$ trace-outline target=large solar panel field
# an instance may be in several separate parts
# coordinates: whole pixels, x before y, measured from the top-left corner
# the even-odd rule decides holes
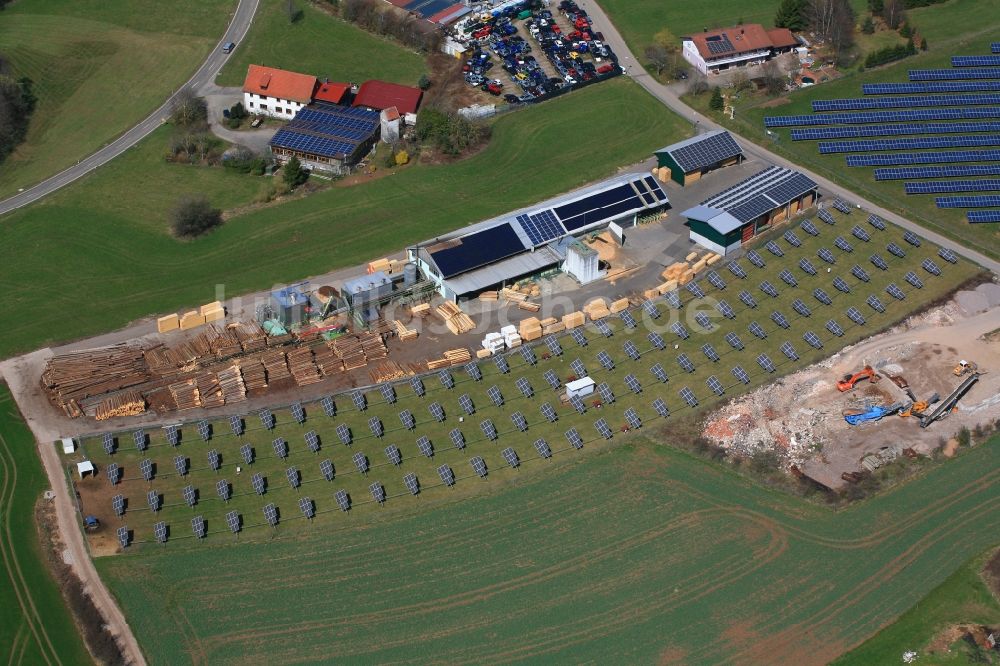
[[[853,168],[920,164],[937,166],[943,169],[960,164],[989,168],[1000,166],[1000,152],[991,148],[1000,145],[1000,93],[1000,71],[993,55],[955,55],[946,62],[952,67],[908,69],[908,81],[861,84],[862,97],[813,99],[810,104],[812,114],[764,115],[763,122],[768,129],[789,128],[792,141],[818,141],[819,154],[845,154],[846,166]],[[953,197],[933,200],[938,208],[961,209],[966,224],[988,223],[997,217],[996,202],[984,197]],[[910,197],[941,192],[975,192],[992,190],[992,184],[966,180],[949,186],[942,184],[936,189],[927,183],[904,183],[903,193]],[[942,176],[929,172],[918,177],[934,178]],[[830,141],[826,139],[857,139],[844,141]]]

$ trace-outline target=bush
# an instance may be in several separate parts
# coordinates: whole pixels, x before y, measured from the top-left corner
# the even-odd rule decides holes
[[[222,223],[221,210],[212,207],[205,195],[195,195],[191,196],[184,196],[180,199],[175,207],[170,213],[171,226],[175,234],[180,237],[194,237],[206,232]]]
[[[903,59],[916,53],[916,49],[911,38],[907,44],[886,47],[872,52],[867,55],[864,63],[866,68],[874,67]]]
[[[431,86],[431,81],[427,74],[422,74],[418,82],[418,87],[422,90],[427,91]]]
[[[395,164],[401,166],[407,164],[409,161],[409,154],[404,150],[400,150],[395,156]]]
[[[467,120],[455,114],[450,114],[427,106],[419,112],[416,132],[418,140],[435,146],[448,155],[457,155],[484,142],[489,136],[489,128],[485,125]]]
[[[179,127],[195,127],[204,125],[207,121],[207,103],[203,98],[196,96],[190,89],[183,89],[177,96],[172,106],[170,122]]]
[[[247,112],[242,102],[238,102],[232,106],[229,111],[231,119],[242,120],[247,118],[249,114]]]
[[[967,427],[962,427],[957,434],[957,439],[959,446],[964,447],[969,447],[972,441],[971,432]]]
[[[875,25],[870,15],[866,17],[862,25],[861,29],[864,34],[870,35],[875,32]]]

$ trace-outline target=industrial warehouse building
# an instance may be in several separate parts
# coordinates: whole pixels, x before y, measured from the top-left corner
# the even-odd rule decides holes
[[[683,212],[690,230],[690,239],[708,249],[722,255],[733,252],[756,235],[800,211],[809,207],[815,202],[818,185],[802,173],[789,169],[772,166],[742,181],[694,207]]]
[[[658,162],[658,167],[669,169],[671,179],[683,186],[693,183],[709,172],[719,168],[739,164],[744,158],[743,151],[727,130],[716,130],[699,135],[671,145],[654,152]]]
[[[759,24],[748,24],[705,32],[682,38],[682,56],[703,74],[716,73],[733,67],[760,64],[780,53],[787,52],[800,45],[798,41],[787,28],[778,28],[766,30]]]
[[[573,237],[604,228],[614,223],[622,227],[635,225],[638,217],[662,210],[669,206],[668,198],[654,177],[646,174],[625,174],[531,207],[473,225],[450,236],[432,240],[408,250],[409,260],[415,262],[423,274],[437,285],[437,289],[445,298],[456,300],[473,296],[482,291],[554,268],[562,268],[584,284],[600,277],[597,253]]]
[[[380,126],[380,116],[378,112],[360,108],[352,108],[320,102],[316,102],[300,110],[292,121],[277,131],[269,143],[273,155],[277,161],[284,165],[294,154],[307,169],[337,174],[344,174],[370,151],[378,138]]]

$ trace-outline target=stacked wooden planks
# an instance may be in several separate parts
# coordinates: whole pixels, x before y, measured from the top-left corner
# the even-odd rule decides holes
[[[440,317],[451,332],[456,335],[468,332],[475,328],[474,322],[456,305],[450,301],[442,304],[435,309],[435,314]]]
[[[422,318],[427,316],[431,311],[431,307],[429,303],[420,303],[422,304],[415,305],[411,307],[411,315],[414,317],[418,317]]]
[[[201,400],[195,379],[188,379],[181,382],[171,384],[167,387],[177,406],[177,409],[182,411],[188,409],[196,408],[201,406]]]
[[[443,357],[439,359],[432,359],[427,361],[427,365],[428,369],[433,370],[469,362],[471,359],[471,354],[468,349],[462,348],[458,348],[445,351]]]
[[[246,387],[241,372],[240,365],[234,364],[218,372],[217,374],[219,385],[223,395],[224,401],[227,404],[244,401],[246,398]]]
[[[603,298],[596,298],[585,305],[581,310],[588,315],[591,320],[595,320],[605,318],[610,314],[606,303]]]
[[[242,353],[242,346],[238,337],[231,329],[226,328],[219,331],[219,335],[211,341],[212,350],[217,359],[225,359]]]
[[[498,301],[499,297],[499,291],[485,291],[480,293],[478,297],[480,301],[489,302],[493,302]]]
[[[111,396],[103,400],[97,405],[95,417],[98,421],[106,420],[115,417],[136,416],[146,411],[146,402],[142,394],[137,391],[132,390]]]
[[[414,329],[407,328],[403,323],[395,319],[393,322],[396,332],[398,338],[402,341],[415,340],[418,336],[418,332]]]
[[[368,371],[373,383],[377,384],[379,383],[395,381],[409,377],[412,373],[409,372],[397,363],[393,361],[386,361],[376,365]]]
[[[314,361],[313,352],[311,348],[307,347],[299,347],[289,351],[287,355],[290,371],[297,385],[302,386],[313,384],[319,382],[322,378]]]
[[[110,347],[72,352],[55,356],[48,360],[41,377],[41,385],[65,407],[71,401],[78,402],[83,399],[139,385],[149,380],[151,375],[141,348],[126,344],[118,344]]]

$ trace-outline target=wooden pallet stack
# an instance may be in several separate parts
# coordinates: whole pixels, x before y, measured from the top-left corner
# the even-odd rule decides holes
[[[413,373],[409,372],[397,363],[393,361],[385,361],[377,365],[369,370],[369,374],[374,384],[386,382],[397,381],[411,376]]]
[[[96,420],[101,421],[116,417],[138,416],[146,411],[146,401],[142,394],[137,391],[131,390],[104,399],[97,406],[95,416]]]
[[[293,340],[293,336],[289,332],[284,334],[268,336],[266,339],[266,347],[278,347],[289,343]]]
[[[476,328],[474,322],[454,303],[448,301],[439,306],[435,310],[435,314],[443,320],[445,324],[452,333],[456,335],[462,334],[470,331]]]
[[[462,348],[458,348],[445,351],[442,358],[427,360],[427,366],[429,370],[433,370],[469,362],[472,357],[468,349]]]
[[[52,357],[47,362],[41,377],[41,385],[64,406],[70,402],[136,386],[149,380],[151,376],[142,349],[131,345],[119,344],[110,347],[72,352]]]
[[[198,388],[202,406],[206,408],[213,408],[223,406],[225,403],[224,395],[218,381],[218,376],[212,372],[207,372],[199,375],[195,378]]]
[[[241,372],[240,365],[234,364],[218,372],[217,374],[219,385],[223,395],[224,401],[227,404],[244,401],[246,398],[246,387]]]
[[[240,366],[245,388],[249,391],[255,391],[267,388],[267,377],[265,368],[259,358],[241,360]]]
[[[319,382],[322,378],[314,360],[312,348],[306,347],[298,347],[288,352],[288,364],[292,375],[297,385],[302,386],[313,384]]]
[[[178,410],[182,411],[188,409],[196,408],[201,406],[200,396],[195,379],[188,379],[186,380],[169,385],[168,389],[176,404]]]
[[[260,358],[265,368],[268,385],[291,377],[287,364],[285,352],[277,349],[272,349],[261,354]]]

